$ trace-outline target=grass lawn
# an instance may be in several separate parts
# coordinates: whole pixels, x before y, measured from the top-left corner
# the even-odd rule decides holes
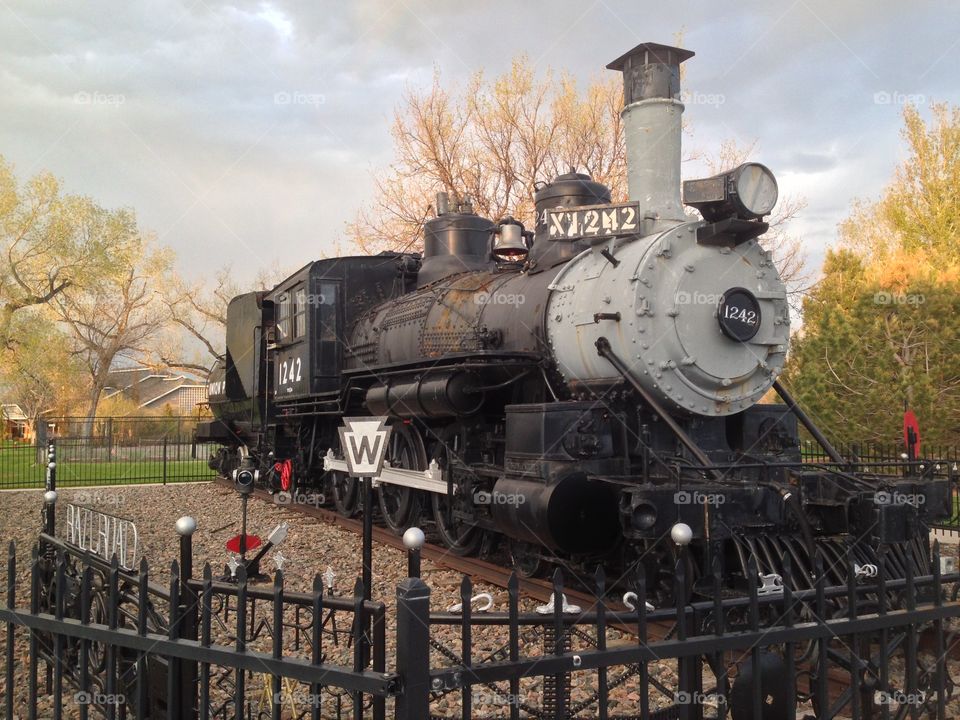
[[[162,456],[152,447],[140,453],[137,448],[123,449],[123,456],[116,459],[78,460],[60,459],[57,464],[57,485],[65,487],[70,486],[151,482],[163,482],[166,464],[166,482],[178,482],[213,479],[214,473],[207,466],[205,452],[197,452],[198,457],[177,460],[175,453],[169,451],[167,463],[163,462]],[[46,474],[46,463],[37,463],[37,452],[33,445],[3,441],[0,445],[0,489],[35,487],[44,487]]]

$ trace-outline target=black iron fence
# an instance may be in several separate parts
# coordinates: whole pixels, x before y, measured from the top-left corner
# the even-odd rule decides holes
[[[39,552],[29,561],[29,606],[18,607],[17,562],[13,543],[8,552],[6,607],[0,606],[0,618],[7,622],[6,667],[8,678],[15,662],[16,627],[29,628],[29,662],[25,672],[26,692],[16,699],[17,678],[7,685],[6,716],[34,717],[44,694],[55,718],[72,709],[83,719],[92,714],[108,717],[165,718],[246,718],[261,705],[260,696],[269,690],[268,707],[310,703],[316,709],[309,717],[361,717],[365,706],[371,707],[375,717],[385,718],[384,699],[394,690],[395,676],[385,673],[385,611],[383,603],[364,602],[361,596],[335,597],[326,594],[318,576],[310,593],[286,591],[282,572],[278,570],[271,586],[248,585],[243,565],[225,580],[215,580],[209,563],[200,579],[192,577],[189,535],[179,563],[174,562],[169,572],[152,574],[145,559],[135,571],[121,568],[115,555],[111,563],[48,534],[39,535]]]
[[[869,441],[835,444],[835,449],[846,459],[855,464],[880,467],[887,463],[901,463],[907,459],[905,446],[901,443],[880,443]],[[960,447],[922,443],[920,450],[920,458],[945,463],[960,463]],[[820,445],[815,440],[803,440],[801,444],[802,457],[804,461],[830,463],[831,459]]]
[[[97,418],[92,423],[83,417],[45,418],[37,426],[33,441],[0,440],[0,489],[44,487],[48,446],[51,441],[57,445],[60,485],[101,485],[152,482],[174,482],[209,479],[215,475],[206,464],[214,445],[194,443],[193,437],[196,424],[202,420],[194,416],[149,416],[135,417]]]
[[[836,445],[835,448],[847,463],[844,468],[852,471],[892,475],[908,473],[923,478],[960,478],[960,447],[925,444],[921,446],[919,456],[911,461],[903,444],[862,442]],[[800,444],[803,462],[836,466],[824,449],[816,441],[806,440]],[[948,519],[935,525],[934,529],[948,535],[960,535],[960,494],[955,486],[953,492],[953,515]]]
[[[795,591],[788,557],[781,583],[771,590],[753,566],[747,595],[725,598],[718,569],[693,596],[683,547],[678,548],[675,596],[692,599],[673,608],[650,608],[643,573],[617,584],[624,603],[610,603],[609,583],[599,569],[592,581],[595,601],[581,608],[566,602],[563,574],[555,573],[552,602],[536,608],[525,607],[516,577],[511,577],[504,611],[479,611],[469,577],[461,582],[461,607],[438,612],[431,605],[431,589],[419,575],[418,549],[410,550],[408,576],[397,585],[393,617],[383,603],[364,600],[362,582],[346,597],[333,596],[318,575],[308,593],[289,591],[279,568],[271,585],[249,585],[242,564],[218,579],[209,564],[194,578],[190,522],[179,522],[180,558],[167,572],[152,572],[143,559],[134,571],[57,537],[55,495],[48,494],[37,550],[27,562],[28,588],[18,573],[24,562],[10,544],[0,621],[4,626],[5,718],[80,716],[159,718],[464,718],[600,718],[604,720],[855,718],[956,718],[954,679],[958,670],[952,625],[960,615],[960,575],[942,573],[939,546],[933,545],[927,573],[916,574],[908,562],[900,573],[881,547],[877,566],[859,567],[848,559],[845,586],[826,587],[825,559],[817,558],[815,588]]]

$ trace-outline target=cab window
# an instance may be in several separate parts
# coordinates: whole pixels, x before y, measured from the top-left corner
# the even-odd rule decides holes
[[[292,337],[295,339],[303,337],[307,334],[307,295],[305,289],[301,286],[295,290],[292,310],[293,320]]]
[[[338,299],[339,287],[336,282],[323,282],[319,284],[321,303],[319,307],[318,322],[316,329],[316,338],[317,366],[319,374],[326,377],[335,377],[339,372],[339,366]]]
[[[277,340],[280,344],[289,342],[292,338],[291,331],[291,325],[292,307],[291,298],[289,293],[284,293],[278,299],[277,324]]]

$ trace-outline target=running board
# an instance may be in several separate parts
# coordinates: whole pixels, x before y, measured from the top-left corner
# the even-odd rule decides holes
[[[442,471],[435,460],[431,460],[427,470],[419,471],[402,468],[393,468],[386,459],[379,477],[373,478],[372,486],[376,487],[382,483],[402,486],[434,493],[448,494],[448,486]],[[346,460],[340,459],[335,457],[331,448],[324,457],[323,467],[325,471],[333,471],[345,473],[349,472]],[[452,489],[456,493],[458,485],[454,484]]]

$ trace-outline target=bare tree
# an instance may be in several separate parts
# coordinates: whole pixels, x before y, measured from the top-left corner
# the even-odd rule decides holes
[[[241,287],[233,280],[229,266],[216,271],[212,284],[201,282],[190,284],[178,278],[166,288],[163,298],[171,323],[185,333],[203,348],[204,355],[209,355],[208,360],[217,359],[223,352],[222,345],[226,322],[227,307],[230,300],[241,292]],[[204,372],[209,368],[209,362],[205,365],[199,357],[188,358],[182,347],[175,346],[158,352],[158,357],[161,363],[169,367]]]
[[[423,222],[431,213],[431,202],[437,190],[471,198],[478,213],[495,219],[510,214],[531,226],[534,220],[532,199],[538,183],[575,168],[590,173],[595,179],[612,187],[615,199],[625,197],[625,154],[619,114],[622,104],[622,87],[616,78],[593,81],[582,94],[571,77],[548,72],[539,79],[529,59],[520,56],[505,75],[489,81],[482,72],[475,73],[460,96],[444,88],[437,73],[431,87],[425,92],[409,90],[395,116],[392,131],[396,149],[396,162],[375,177],[376,201],[347,226],[350,238],[363,252],[416,247]]]
[[[141,238],[138,242],[140,249],[134,261],[108,275],[96,286],[63,293],[56,298],[55,305],[60,319],[69,330],[77,356],[81,359],[89,376],[89,395],[86,410],[87,423],[92,423],[103,390],[108,380],[110,370],[119,358],[135,359],[149,356],[150,344],[168,321],[167,310],[161,300],[158,287],[163,277],[169,273],[172,264],[170,252],[156,249],[150,241]]]
[[[594,79],[582,91],[571,76],[548,71],[539,78],[527,57],[519,56],[504,75],[488,80],[481,71],[474,75],[460,94],[445,88],[438,73],[426,91],[409,90],[395,114],[391,132],[395,143],[395,162],[375,176],[375,200],[348,225],[349,239],[364,253],[419,248],[422,224],[430,216],[432,199],[438,190],[472,198],[477,213],[496,220],[509,213],[529,226],[534,222],[533,198],[538,183],[574,169],[586,172],[610,188],[614,202],[627,199],[626,152],[620,114],[623,106],[622,80],[612,75]],[[808,283],[801,243],[786,232],[787,225],[806,205],[802,198],[782,198],[763,243],[770,251],[794,298],[807,289]],[[715,156],[688,150],[685,160],[706,159],[710,167],[727,170],[748,158],[753,149],[727,142]]]
[[[229,264],[215,272],[212,281],[204,279],[191,283],[176,277],[164,287],[162,298],[172,326],[180,332],[172,335],[157,349],[156,358],[159,364],[171,368],[205,373],[210,368],[210,363],[222,356],[227,319],[227,307],[231,299],[244,292],[272,287],[290,273],[275,266],[259,269],[253,282],[245,283],[238,280]],[[187,342],[183,342],[185,334]]]

